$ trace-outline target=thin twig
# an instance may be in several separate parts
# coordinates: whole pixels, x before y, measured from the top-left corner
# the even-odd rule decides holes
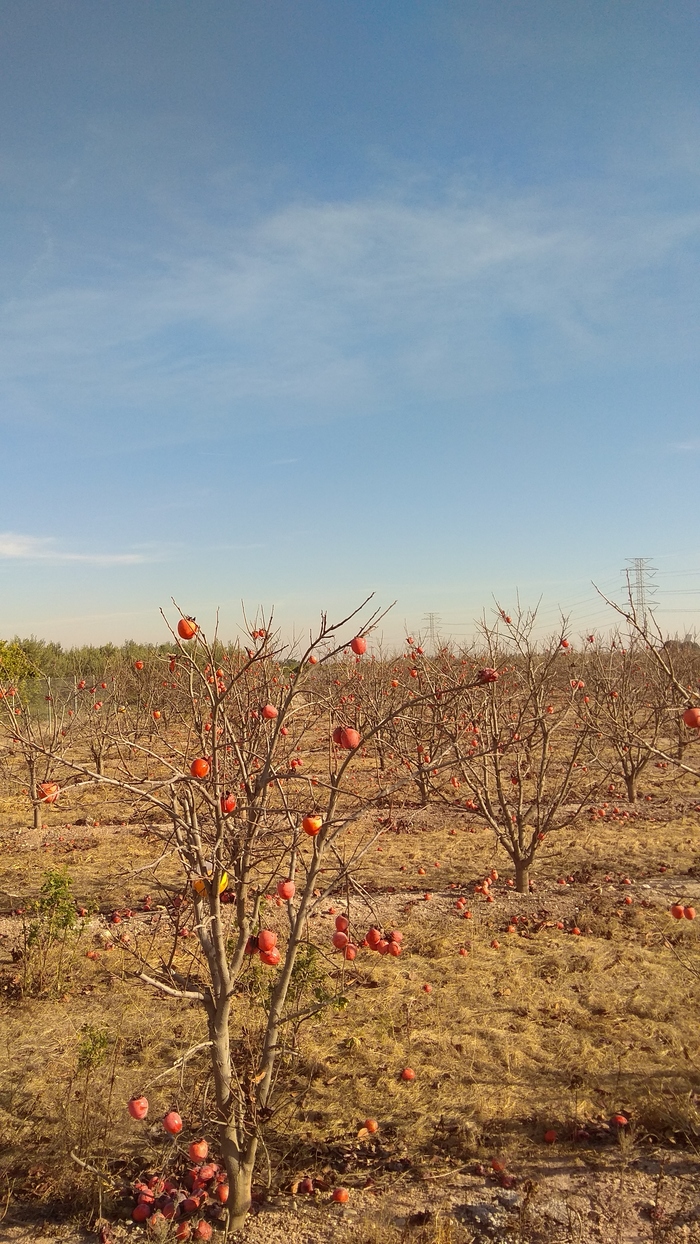
[[[155,1077],[144,1086],[144,1090],[163,1079],[184,1065],[187,1060],[198,1051],[211,1047],[213,1041],[207,1040],[192,1047],[184,1054],[170,1067]]]
[[[173,997],[191,999],[205,1002],[205,996],[202,992],[177,990],[160,982],[149,976],[145,972],[140,972],[139,978],[156,988]]]
[[[104,1172],[95,1167],[95,1166],[80,1158],[71,1150],[70,1157],[78,1164],[85,1169],[97,1175],[98,1177],[107,1179],[110,1178],[109,1173]]]

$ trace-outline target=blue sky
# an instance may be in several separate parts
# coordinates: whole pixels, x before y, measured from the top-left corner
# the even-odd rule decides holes
[[[618,594],[625,558],[648,555],[659,569],[659,617],[672,631],[692,628],[700,590],[700,541],[693,503],[700,450],[698,387],[700,352],[700,21],[696,4],[628,2],[400,0],[122,0],[117,4],[8,0],[0,15],[0,402],[3,454],[0,524],[0,634],[31,633],[72,642],[161,637],[158,609],[173,596],[206,623],[220,605],[225,633],[234,635],[241,602],[273,606],[285,630],[311,625],[322,607],[339,611],[371,591],[397,605],[385,634],[392,639],[432,609],[458,637],[491,599],[542,601],[542,626],[553,625],[560,605],[583,627],[606,624],[590,580]]]

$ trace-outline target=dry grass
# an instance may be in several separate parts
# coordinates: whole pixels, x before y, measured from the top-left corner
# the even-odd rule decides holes
[[[363,951],[341,982],[348,1006],[319,1015],[290,1037],[284,1088],[259,1171],[259,1191],[286,1188],[299,1173],[361,1189],[369,1178],[377,1192],[445,1170],[462,1171],[498,1152],[512,1166],[542,1159],[544,1129],[556,1128],[560,1146],[595,1155],[603,1142],[596,1133],[574,1145],[575,1128],[605,1123],[616,1110],[630,1115],[635,1145],[696,1144],[700,1134],[700,1038],[697,1022],[700,987],[697,925],[669,920],[668,901],[700,892],[692,872],[697,856],[695,818],[666,804],[666,820],[653,806],[631,824],[588,823],[564,833],[540,854],[534,896],[519,898],[498,881],[496,902],[487,906],[472,884],[494,865],[507,878],[506,860],[495,855],[491,836],[466,814],[449,808],[414,809],[400,832],[386,831],[364,870],[367,897],[352,899],[351,913],[362,929],[376,918],[404,932],[404,954],[394,961]],[[118,943],[94,962],[79,954],[61,996],[17,997],[10,988],[0,1012],[0,1117],[9,1208],[71,1206],[75,1213],[96,1214],[99,1192],[111,1213],[119,1213],[125,1177],[139,1169],[161,1169],[175,1158],[159,1127],[133,1124],[123,1105],[207,1034],[198,1005],[165,999],[134,979],[134,957]],[[1,884],[4,911],[37,894],[44,869],[66,864],[78,902],[103,912],[135,903],[154,883],[141,869],[157,850],[158,838],[141,825],[104,826],[114,809],[92,794],[69,817],[89,824],[63,828],[70,815],[48,811],[45,832],[29,833],[11,800],[0,803],[3,849]],[[212,1134],[206,1060],[199,1054],[181,1072],[165,1077],[148,1090],[153,1119],[174,1105],[187,1121],[187,1134]],[[376,1217],[356,1226],[356,1239],[374,1244],[410,1239],[426,1244],[455,1244],[472,1236],[449,1219],[417,1225],[410,1233]],[[6,983],[18,969],[10,954],[19,921],[6,917],[0,921],[0,970]],[[235,1036],[256,1024],[254,990],[243,987],[231,1024]],[[310,922],[313,940],[328,943],[334,917],[324,912]],[[84,934],[85,945],[103,944],[110,930],[95,916]],[[356,1136],[368,1115],[381,1123],[377,1138]],[[456,895],[467,895],[473,915],[465,921],[453,909]],[[106,1173],[102,1180],[75,1164],[71,1149]],[[127,923],[133,939],[149,936],[143,917]],[[506,933],[509,917],[528,916],[516,935]],[[417,1072],[413,1085],[398,1078],[407,1064]],[[564,871],[579,879],[567,888],[555,884]],[[574,920],[583,931],[581,938],[568,932]],[[337,960],[328,960],[328,973],[340,973]]]

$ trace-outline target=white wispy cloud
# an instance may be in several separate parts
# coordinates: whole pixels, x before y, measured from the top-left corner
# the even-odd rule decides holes
[[[56,541],[51,538],[44,538],[12,532],[0,532],[0,560],[41,561],[55,563],[82,563],[98,565],[132,565],[142,563],[147,560],[143,555],[132,553],[84,553],[64,551],[56,547]]]
[[[138,265],[118,254],[104,255],[104,272],[88,283],[75,280],[8,299],[0,311],[0,390],[11,419],[113,424],[115,436],[147,415],[173,435],[192,420],[250,423],[263,414],[290,420],[361,413],[416,401],[460,401],[479,394],[558,379],[572,369],[697,357],[700,322],[694,275],[700,232],[700,212],[590,186],[586,193],[476,196],[456,190],[427,204],[386,196],[353,202],[290,204],[247,228],[213,229],[203,224]]]

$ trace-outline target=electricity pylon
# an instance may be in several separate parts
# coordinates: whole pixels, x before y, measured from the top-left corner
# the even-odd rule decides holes
[[[431,649],[434,654],[435,651],[437,634],[441,619],[440,615],[434,612],[429,612],[424,615],[425,622],[427,621],[429,630]]]
[[[652,581],[651,576],[657,569],[650,564],[652,559],[637,557],[628,560],[628,566],[623,572],[626,577],[629,595],[634,607],[637,619],[642,628],[646,629],[648,617],[652,610],[652,606],[649,598],[653,595],[656,589]]]

